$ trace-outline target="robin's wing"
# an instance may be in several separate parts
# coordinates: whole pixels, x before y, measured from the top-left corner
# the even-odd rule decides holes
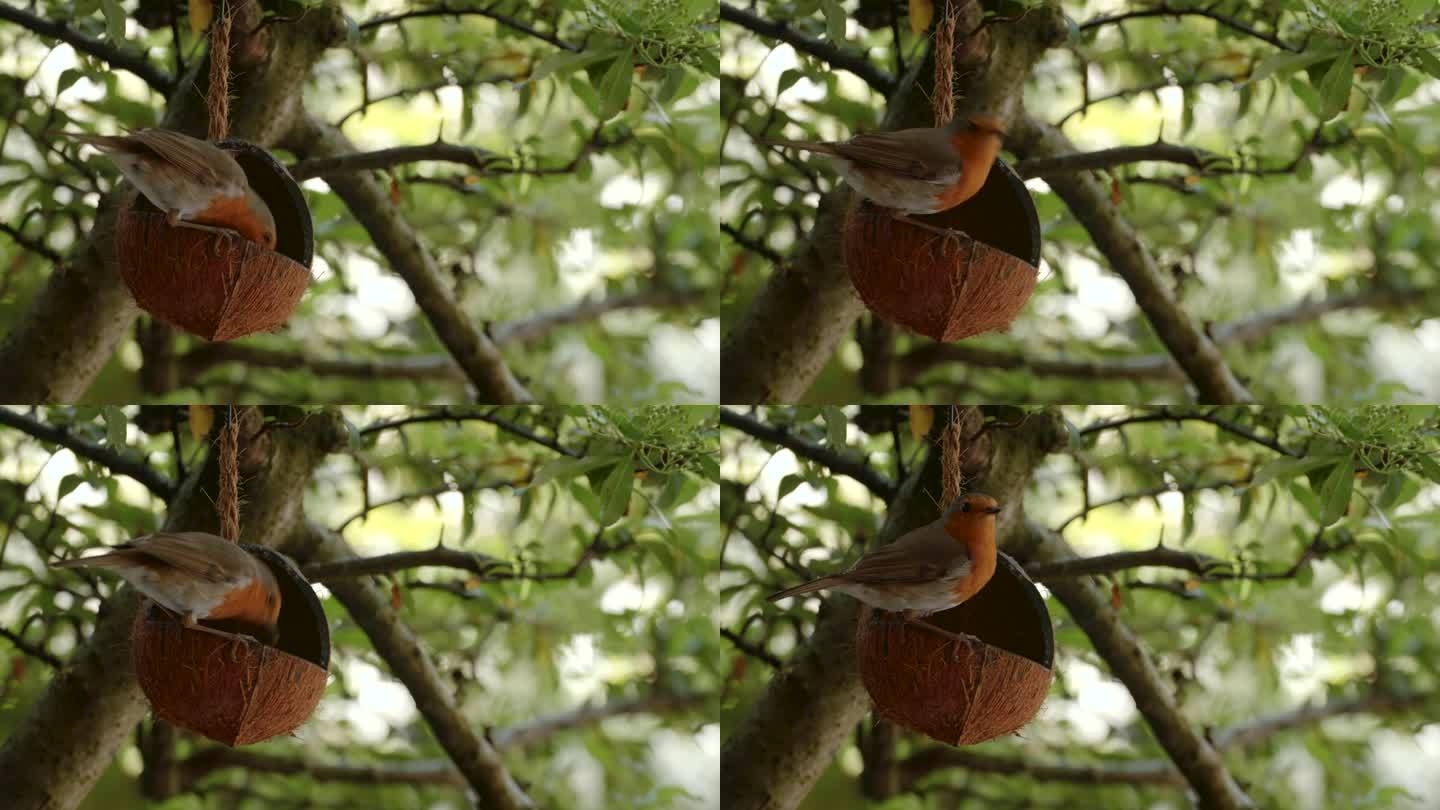
[[[207,581],[221,583],[235,579],[233,572],[249,572],[248,568],[235,565],[237,561],[233,554],[249,555],[237,546],[216,536],[198,532],[165,533],[161,532],[138,538],[123,546],[159,560],[183,572]]]
[[[949,536],[938,521],[907,534],[895,542],[868,553],[842,575],[845,580],[864,583],[889,583],[926,582],[961,575],[970,562],[968,551],[965,546]]]
[[[133,132],[129,137],[148,148],[155,154],[180,170],[197,182],[207,185],[244,185],[246,181],[243,171],[229,154],[212,144],[173,131],[158,129],[146,129]]]
[[[835,144],[835,153],[861,166],[883,170],[912,179],[934,182],[953,182],[961,176],[961,168],[958,156],[948,149],[943,134],[935,130],[912,129],[893,132],[862,133],[843,143]]]

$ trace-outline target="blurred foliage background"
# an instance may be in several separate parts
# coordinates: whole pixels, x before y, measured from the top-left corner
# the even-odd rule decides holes
[[[1026,83],[1025,112],[1060,128],[1083,151],[1163,141],[1207,150],[1218,158],[1202,169],[1156,162],[1122,165],[1103,173],[1123,217],[1134,226],[1187,313],[1220,343],[1232,368],[1258,401],[1435,401],[1440,395],[1434,360],[1440,325],[1426,314],[1436,299],[1437,101],[1440,91],[1440,10],[1429,0],[1229,0],[1193,4],[1106,0],[1062,0],[1069,39],[1044,57]],[[722,25],[722,219],[732,235],[729,253],[736,270],[724,285],[723,322],[735,323],[780,258],[809,232],[819,197],[838,181],[823,159],[756,146],[755,138],[838,139],[877,127],[886,102],[882,88],[805,51],[835,49],[889,80],[922,57],[929,42],[910,28],[943,4],[897,0],[726,2],[726,21],[750,14],[814,45],[800,48],[755,34],[751,23]],[[1041,179],[1029,180],[1045,239],[1040,285],[1008,332],[983,336],[946,349],[896,328],[891,339],[866,317],[859,338],[844,342],[806,398],[815,403],[870,399],[993,402],[1183,401],[1183,380],[1144,321],[1127,286],[1111,272],[1077,219]],[[995,27],[1048,2],[985,3]],[[862,382],[861,365],[882,367],[896,365],[893,388]]]
[[[466,314],[500,340],[508,328],[582,304],[600,307],[504,341],[506,358],[540,401],[627,399],[715,402],[717,366],[706,359],[718,351],[718,323],[704,305],[719,278],[712,184],[703,182],[718,144],[714,6],[688,0],[631,3],[560,0],[539,5],[504,0],[446,16],[421,3],[344,2],[349,40],[325,54],[305,83],[305,110],[341,128],[361,151],[445,141],[495,153],[485,169],[433,161],[400,165],[386,172],[393,202],[429,248]],[[131,402],[164,396],[181,403],[212,392],[229,401],[428,402],[464,400],[465,386],[409,293],[346,207],[320,178],[303,183],[316,228],[315,282],[283,332],[247,338],[241,351],[227,352],[178,336],[178,388],[145,390],[143,341],[125,341],[88,395],[92,402]],[[121,181],[107,159],[45,133],[66,129],[107,133],[156,125],[166,102],[162,93],[132,74],[15,24],[0,22],[0,218],[0,327],[8,332],[77,237],[89,230],[100,194]],[[41,2],[29,11],[172,74],[204,53],[204,34],[191,31],[186,4],[172,0],[87,0],[81,3]],[[319,0],[266,3],[268,25],[286,26]]]
[[[307,517],[337,529],[362,556],[443,546],[497,557],[505,565],[485,574],[431,567],[403,570],[379,579],[455,695],[462,712],[492,738],[534,723],[540,735],[503,751],[507,766],[541,807],[700,808],[718,802],[718,728],[713,704],[721,679],[708,576],[718,557],[717,440],[714,407],[665,406],[649,409],[509,408],[466,413],[378,406],[345,408],[342,415],[353,426],[351,447],[324,462],[306,488]],[[20,720],[88,629],[119,578],[51,571],[45,564],[154,530],[165,503],[139,483],[75,452],[38,441],[17,428],[0,428],[0,741]],[[342,807],[470,807],[472,802],[459,784],[403,784],[405,771],[443,766],[445,753],[346,610],[318,585],[333,633],[332,679],[316,714],[295,733],[242,751],[302,766],[294,774],[231,766],[197,780],[162,806],[179,808]],[[177,465],[193,466],[205,449],[184,424],[171,425],[176,408],[50,408],[33,414],[36,421],[173,480]],[[140,797],[141,748],[127,744],[88,800],[89,809],[154,806]],[[376,783],[348,782],[312,769],[319,764],[376,771]],[[181,734],[179,758],[214,747],[209,742]]]
[[[1203,573],[1160,567],[1122,569],[1099,578],[1191,723],[1222,747],[1226,766],[1259,807],[1427,808],[1440,801],[1440,726],[1434,722],[1440,702],[1440,600],[1440,510],[1440,409],[1430,406],[1378,406],[1353,410],[1297,407],[1186,409],[1063,406],[1059,410],[1070,430],[1069,446],[1045,458],[1025,487],[1024,515],[1061,533],[1081,557],[1165,547],[1207,555],[1218,562]],[[763,442],[723,415],[721,627],[733,647],[721,727],[732,729],[810,631],[824,602],[841,594],[768,604],[766,594],[851,565],[883,522],[885,504],[859,477],[895,482],[897,463],[910,469],[926,446],[911,436],[904,408],[869,406],[858,408],[768,408],[748,415],[810,448],[800,453]],[[915,755],[938,748],[927,738],[901,730],[892,746],[861,747],[858,740],[883,740],[869,715],[823,776],[802,808],[1190,807],[1182,785],[1162,782],[1174,771],[1126,691],[1042,582],[1056,632],[1056,680],[1041,713],[1017,735],[965,749],[943,749],[974,764],[937,768]],[[898,794],[866,797],[867,770],[885,761],[901,770]],[[996,431],[1038,413],[1017,408],[985,407],[987,420]],[[833,451],[851,467],[843,476],[815,459]],[[1161,784],[1126,777],[1147,768],[1161,775]]]

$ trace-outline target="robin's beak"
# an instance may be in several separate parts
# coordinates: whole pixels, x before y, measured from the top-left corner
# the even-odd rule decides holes
[[[1003,507],[997,505],[995,506],[989,507],[983,510],[986,514],[995,514],[999,513],[1003,511]]]

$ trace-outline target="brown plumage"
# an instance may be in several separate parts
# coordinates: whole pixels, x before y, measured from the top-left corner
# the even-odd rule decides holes
[[[62,132],[52,134],[94,146],[106,154],[137,189],[166,215],[172,225],[222,232],[233,231],[272,250],[276,243],[276,225],[268,205],[250,186],[243,169],[230,153],[211,143],[173,131],[161,129],[141,129],[119,137]]]
[[[276,638],[281,596],[278,583],[268,566],[236,544],[215,535],[201,532],[161,533],[143,536],[116,546],[109,553],[53,563],[56,568],[91,567],[114,571],[155,602],[180,617],[185,626],[233,638],[234,634],[197,624],[199,620],[218,621],[269,643]]]
[[[1003,508],[989,495],[974,493],[958,498],[940,519],[904,534],[894,542],[867,553],[848,570],[784,590],[767,597],[772,601],[825,589],[839,590],[881,610],[899,612],[908,622],[956,606],[970,598],[989,582],[996,568],[996,516]],[[946,636],[954,635],[926,622],[917,622]]]
[[[761,144],[802,149],[831,157],[840,175],[862,196],[902,214],[931,214],[959,205],[973,196],[982,187],[998,155],[1005,134],[999,120],[987,114],[953,118],[945,127],[908,129],[891,132],[862,133],[842,142],[810,142],[779,140],[758,140]]]

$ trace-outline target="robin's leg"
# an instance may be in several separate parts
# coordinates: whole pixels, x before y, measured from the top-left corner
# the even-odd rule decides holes
[[[180,218],[177,210],[166,211],[167,223],[174,227],[182,227],[206,231],[227,236],[235,236],[239,233],[234,230],[187,221]],[[221,256],[223,243],[217,242],[214,247],[216,254]]]
[[[971,238],[967,233],[959,229],[951,228],[943,228],[913,219],[907,214],[897,209],[891,209],[893,219],[930,231],[947,239],[956,239],[960,237]]]
[[[904,616],[905,621],[931,632],[964,644],[972,649],[980,643],[979,639],[970,634],[956,633],[937,626],[930,622],[912,615],[907,611]]]
[[[193,613],[188,613],[181,616],[182,625],[187,628],[201,631],[232,640],[236,640],[246,643],[253,643],[260,644],[259,640],[249,635],[232,633],[207,626],[199,623]],[[239,654],[238,649],[232,647],[232,660],[239,661]]]

